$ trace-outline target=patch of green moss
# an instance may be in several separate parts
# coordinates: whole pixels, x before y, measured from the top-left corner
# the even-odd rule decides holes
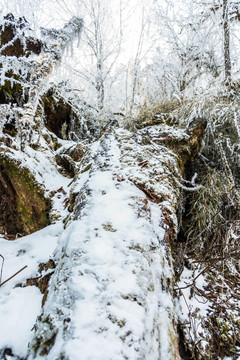
[[[204,325],[206,325],[208,329],[211,333],[210,337],[205,340],[208,340],[208,344],[206,349],[206,353],[213,354],[218,354],[222,358],[229,356],[230,357],[234,356],[236,352],[236,347],[239,343],[240,335],[239,325],[236,320],[229,316],[227,313],[224,317],[220,317],[210,316]]]
[[[184,174],[185,168],[185,163],[181,157],[179,157],[178,160],[178,164],[182,174]]]
[[[8,56],[13,56],[20,57],[24,56],[28,57],[31,53],[40,54],[43,44],[39,39],[35,39],[34,37],[30,36],[29,37],[25,36],[25,40],[24,43],[20,37],[16,35],[21,35],[24,33],[23,30],[24,28],[28,30],[27,32],[30,32],[29,24],[24,17],[16,18],[10,13],[3,17],[3,21],[0,27],[0,42],[1,46],[6,45],[8,46],[3,47],[1,51],[1,55]]]
[[[0,190],[2,199],[1,206],[2,208],[7,206],[5,217],[1,217],[1,225],[8,234],[13,235],[18,233],[24,235],[32,233],[44,227],[48,224],[49,220],[50,201],[45,198],[43,190],[37,182],[34,177],[27,168],[21,167],[20,163],[3,154],[0,157],[0,165],[1,169],[0,180],[1,185]]]

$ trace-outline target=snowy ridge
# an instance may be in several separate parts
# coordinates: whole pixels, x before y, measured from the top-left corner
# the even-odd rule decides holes
[[[122,359],[176,359],[173,301],[171,295],[172,269],[167,259],[163,218],[160,205],[149,202],[145,195],[128,180],[119,180],[118,173],[121,169],[119,144],[114,135],[107,135],[93,145],[94,164],[89,172],[80,177],[81,188],[74,212],[75,219],[63,233],[59,240],[55,257],[62,257],[51,280],[48,297],[41,316],[35,327],[35,334],[31,343],[28,359],[39,359],[43,357],[48,360],[63,359],[79,360]],[[83,193],[87,194],[85,201],[78,201],[85,198]]]

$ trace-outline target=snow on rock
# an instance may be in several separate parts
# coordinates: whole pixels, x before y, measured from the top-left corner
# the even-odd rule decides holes
[[[105,135],[98,141],[92,145],[91,152],[88,156],[88,161],[93,160],[91,167],[77,178],[74,185],[79,191],[70,224],[63,232],[59,239],[55,257],[60,259],[56,270],[50,281],[49,292],[42,313],[35,326],[34,333],[29,349],[28,360],[45,358],[49,360],[62,359],[80,360],[154,359],[178,359],[176,341],[174,309],[172,297],[172,284],[173,274],[166,236],[168,230],[160,201],[150,201],[146,194],[136,187],[132,181],[134,176],[141,177],[141,183],[147,184],[151,178],[157,182],[153,174],[138,166],[139,159],[133,159],[136,150],[140,150],[140,145],[133,141],[134,152],[130,148],[128,166],[126,166],[126,149],[123,150],[124,136],[127,144],[130,139],[130,133],[118,130],[114,133]],[[149,161],[154,161],[160,167],[156,172],[163,172],[162,164],[150,149],[145,149],[143,145],[141,152],[147,156]],[[165,161],[174,161],[175,156],[165,153]],[[125,156],[124,165],[120,160]]]
[[[179,186],[175,186],[180,179],[180,172],[177,154],[172,151],[168,148],[157,143],[159,128],[160,127],[154,126],[153,127],[141,130],[134,134],[123,129],[119,129],[116,133],[121,145],[121,157],[120,157],[124,176],[133,182],[135,185],[140,186],[143,191],[145,191],[152,201],[161,202],[164,207],[168,209],[173,217],[177,207],[180,191]],[[175,131],[178,136],[184,138],[185,133]],[[176,219],[174,219],[175,224],[176,226]]]

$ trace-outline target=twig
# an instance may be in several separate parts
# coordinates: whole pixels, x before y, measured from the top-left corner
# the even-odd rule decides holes
[[[0,284],[0,287],[10,280],[22,271],[26,268],[27,268],[27,265],[25,266],[21,269],[18,271],[13,275],[6,280]]]
[[[0,285],[2,280],[2,275],[4,262],[4,258],[0,253],[0,257],[2,258],[2,263],[0,275]]]
[[[181,287],[178,287],[177,285],[177,289],[180,290],[185,289],[189,287],[194,286],[194,283],[196,279],[210,268],[211,264],[209,265],[207,265],[196,277],[192,280],[191,284]]]

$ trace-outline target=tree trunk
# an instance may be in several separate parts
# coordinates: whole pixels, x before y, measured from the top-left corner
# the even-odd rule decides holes
[[[226,85],[230,85],[231,83],[231,66],[230,47],[230,35],[229,22],[229,18],[228,13],[229,15],[229,9],[228,0],[223,0],[223,22],[224,42],[224,57],[225,77],[225,81]]]
[[[98,109],[101,110],[104,108],[105,89],[104,88],[103,69],[103,64],[100,57],[100,59],[97,60],[97,70],[96,83],[97,97]]]

